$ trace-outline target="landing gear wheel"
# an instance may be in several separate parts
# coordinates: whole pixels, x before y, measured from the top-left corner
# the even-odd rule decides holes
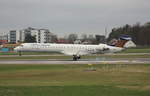
[[[81,58],[81,56],[73,55],[73,60],[76,61]]]
[[[22,56],[22,52],[20,50],[19,52],[19,56]]]
[[[78,58],[75,56],[73,57],[73,61],[77,61]]]

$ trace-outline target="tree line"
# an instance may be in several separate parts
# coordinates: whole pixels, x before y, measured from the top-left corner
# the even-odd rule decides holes
[[[78,35],[79,34],[68,34],[68,36],[63,36],[65,37],[58,38],[57,35],[51,35],[50,38],[51,39],[50,42],[46,42],[49,43],[58,43],[58,41],[59,39],[67,41],[67,43],[80,43],[78,44],[82,43],[93,44],[105,43],[106,39],[105,41],[105,36],[101,35],[95,35],[95,36],[92,34],[88,35],[86,34],[82,34],[80,38]],[[32,36],[31,34],[26,34],[25,37],[24,43],[37,43],[36,36]]]
[[[142,25],[139,23],[135,23],[137,24],[131,25],[127,24],[122,27],[114,28],[112,30],[110,34],[109,33],[108,41],[114,39],[114,38],[117,39],[120,37],[118,36],[124,35],[128,35],[132,37],[132,41],[136,43],[137,45],[144,46],[149,46],[150,44],[150,22],[148,22]]]

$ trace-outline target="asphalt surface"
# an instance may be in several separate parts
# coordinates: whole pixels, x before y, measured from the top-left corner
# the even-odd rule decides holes
[[[102,58],[104,59],[99,60],[101,59],[82,59],[78,61],[74,61],[65,59],[47,59],[43,60],[45,59],[41,60],[0,60],[0,64],[150,64],[150,58],[137,58],[130,60],[126,58],[122,59],[110,58],[112,59],[108,58],[110,59]]]
[[[50,59],[30,60],[32,59],[28,60],[26,59],[18,60],[0,60],[0,64],[150,64],[150,58],[133,58],[135,59],[131,58],[107,58],[101,57],[103,58],[87,59],[81,59],[78,61],[73,61],[69,59]],[[145,55],[150,54],[150,53],[122,53],[120,54],[121,53],[117,54],[110,54],[112,55]],[[1,55],[0,57],[18,57],[18,55]],[[51,56],[49,55],[21,55],[24,56],[32,56],[30,57],[34,56],[32,57],[37,56]],[[53,54],[55,55],[51,55],[54,56],[63,56],[60,54]],[[107,54],[105,55],[111,55]]]
[[[118,54],[114,53],[110,53],[106,54],[95,54],[97,55],[101,55],[99,56],[103,55],[107,55],[105,56],[110,55],[150,55],[150,53],[116,53]],[[44,55],[45,54],[37,55],[26,55],[22,54],[22,57],[30,56],[34,56],[32,57],[37,56],[35,57],[40,56],[65,56],[62,54],[56,54]],[[19,55],[0,55],[0,57],[19,57]],[[93,53],[92,56],[94,55]]]

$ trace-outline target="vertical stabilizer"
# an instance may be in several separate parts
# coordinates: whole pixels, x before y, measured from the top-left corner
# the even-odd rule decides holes
[[[130,36],[126,35],[122,35],[123,36],[120,36],[119,40],[116,42],[115,46],[117,47],[121,47],[124,48],[122,47],[127,48],[132,47],[136,47],[135,43],[133,43],[132,38]]]

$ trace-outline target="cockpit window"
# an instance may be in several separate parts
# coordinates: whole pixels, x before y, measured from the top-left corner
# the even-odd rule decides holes
[[[23,47],[25,45],[21,44],[20,47]]]

